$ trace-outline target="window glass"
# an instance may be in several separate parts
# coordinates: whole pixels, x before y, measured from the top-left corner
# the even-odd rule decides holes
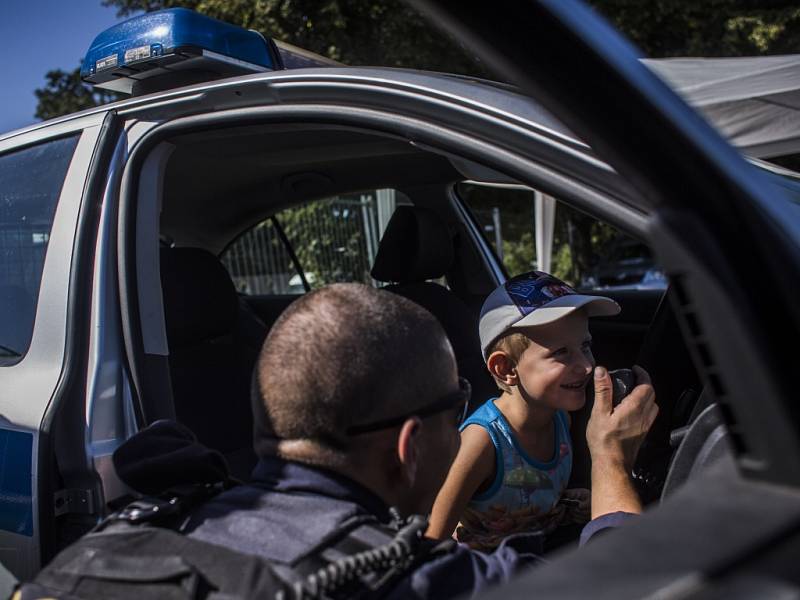
[[[273,216],[285,234],[309,285],[313,289],[335,282],[359,282],[375,285],[370,273],[381,237],[397,205],[411,204],[407,197],[393,189],[381,189],[317,200],[280,211]],[[304,286],[299,273],[271,218],[264,221],[238,238],[221,256],[222,262],[228,270],[239,292],[248,295],[266,295],[303,293]]]
[[[513,188],[460,182],[455,191],[471,210],[486,239],[493,248],[510,276],[534,269],[546,270],[577,288],[586,290],[621,289],[666,289],[666,280],[648,247],[611,226],[565,204],[527,188]],[[547,220],[548,205],[552,206],[552,240],[550,244],[540,242],[543,256],[538,258],[536,240],[537,196],[540,208],[539,219]]]
[[[27,351],[31,339],[44,262],[57,201],[78,137],[57,140],[0,156],[0,365],[17,363]]]
[[[263,295],[301,293],[305,290],[302,281],[272,221],[268,220],[258,224],[237,239],[221,256],[221,262],[228,271],[238,292],[248,295]]]

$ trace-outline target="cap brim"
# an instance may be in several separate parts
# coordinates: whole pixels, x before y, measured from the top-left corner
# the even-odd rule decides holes
[[[606,316],[615,316],[621,312],[621,307],[613,300],[607,297],[576,294],[571,294],[557,298],[532,312],[514,324],[513,329],[542,325],[554,322],[570,314],[576,310],[583,308],[589,317]]]

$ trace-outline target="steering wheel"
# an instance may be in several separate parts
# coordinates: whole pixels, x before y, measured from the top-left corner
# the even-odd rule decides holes
[[[654,386],[659,413],[640,450],[632,473],[642,500],[646,504],[659,500],[667,477],[674,451],[671,441],[671,432],[686,425],[689,421],[702,389],[701,383],[684,340],[675,310],[678,299],[674,288],[669,287],[660,301],[638,354],[637,363],[647,370]]]

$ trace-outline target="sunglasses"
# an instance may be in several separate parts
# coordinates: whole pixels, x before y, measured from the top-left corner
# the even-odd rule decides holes
[[[367,424],[351,426],[346,429],[346,435],[356,435],[385,429],[402,424],[407,419],[414,416],[423,418],[458,407],[456,426],[460,426],[466,418],[471,394],[471,385],[467,379],[459,376],[459,389],[440,398],[428,406],[403,415]]]

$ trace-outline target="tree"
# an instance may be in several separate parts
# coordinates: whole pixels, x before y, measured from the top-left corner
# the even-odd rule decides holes
[[[119,16],[128,16],[143,11],[180,7],[190,8],[214,18],[259,31],[266,36],[285,41],[338,61],[355,65],[375,65],[435,70],[474,75],[483,73],[459,45],[433,27],[403,0],[242,0],[104,0],[103,5],[117,7]]]
[[[38,100],[35,117],[44,120],[107,103],[118,99],[119,95],[113,92],[95,89],[84,84],[80,78],[80,68],[70,72],[55,70],[49,71],[46,75],[47,84],[44,88],[35,90],[35,94]]]
[[[392,66],[435,70],[486,77],[488,73],[464,48],[432,27],[402,0],[103,0],[103,5],[116,7],[120,17],[167,8],[186,7],[221,20],[247,27],[347,64]],[[800,46],[800,8],[794,0],[647,0],[588,0],[590,4],[630,38],[649,57],[687,56],[732,56],[792,53]],[[553,266],[560,276],[575,282],[589,269],[597,248],[613,237],[614,231],[577,211],[562,208],[557,215]],[[52,71],[48,73],[46,87],[35,92],[39,101],[36,114],[40,118],[50,118],[117,99],[117,94],[95,91],[81,83],[77,70],[71,73]],[[530,204],[512,204],[520,217],[507,220],[503,226],[503,250],[514,271],[532,264],[534,257],[530,234]],[[491,209],[493,198],[481,196],[484,209]],[[510,205],[503,199],[504,208]]]
[[[265,35],[290,43],[346,64],[413,68],[485,77],[487,73],[460,46],[431,26],[401,0],[104,0],[103,5],[117,7],[119,17],[127,17],[142,12],[179,7],[189,8],[218,19],[259,31]],[[49,72],[46,87],[35,92],[39,100],[36,117],[51,118],[118,99],[116,94],[92,92],[90,86],[82,84],[77,69],[71,73]]]
[[[738,56],[791,53],[796,52],[800,41],[800,8],[794,0],[708,0],[704,2],[693,0],[649,0],[645,3],[640,0],[588,0],[591,5],[610,20],[616,28],[625,33],[649,57],[658,58],[680,56]]]
[[[104,5],[117,8],[120,17],[167,8],[186,7],[225,21],[247,27],[345,63],[356,65],[376,65],[434,70],[485,77],[489,74],[464,48],[432,27],[402,0],[103,0]],[[794,0],[648,0],[588,0],[591,4],[651,57],[686,56],[736,56],[795,52],[800,45],[800,9]],[[111,101],[119,97],[113,93],[93,91],[80,82],[77,70],[72,72],[54,71],[47,73],[47,86],[35,92],[40,101],[35,114],[40,118],[49,118]]]

